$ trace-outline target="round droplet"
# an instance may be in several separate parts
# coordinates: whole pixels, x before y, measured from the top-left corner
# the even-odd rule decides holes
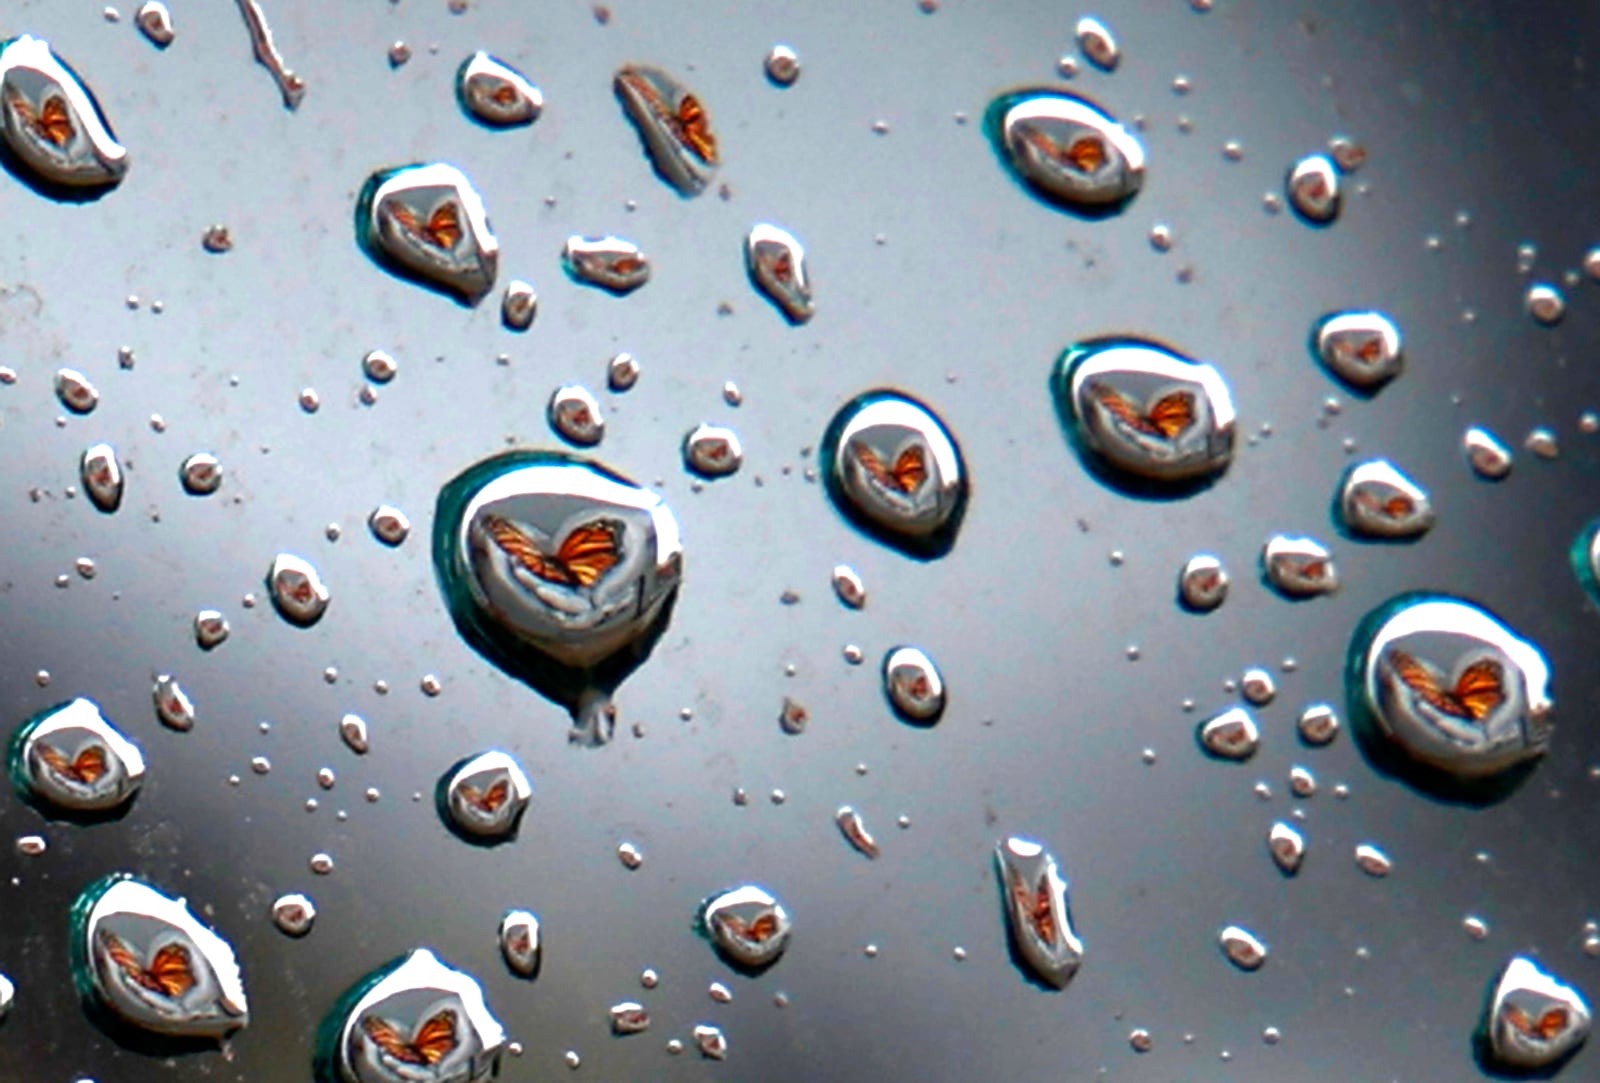
[[[196,718],[195,708],[189,696],[173,676],[162,674],[157,677],[153,685],[152,696],[157,717],[162,724],[175,731],[186,732],[192,729]]]
[[[779,44],[772,47],[764,62],[764,69],[767,77],[774,85],[782,88],[792,86],[799,78],[802,70],[800,60],[796,51],[786,45]]]
[[[84,490],[90,500],[99,511],[109,514],[115,512],[120,507],[124,490],[124,476],[114,448],[110,444],[100,443],[91,446],[84,451],[80,461],[80,479]]]
[[[514,280],[507,285],[502,300],[501,315],[502,323],[507,329],[520,332],[528,330],[534,321],[537,311],[537,294],[532,285],[521,280]]]
[[[1240,691],[1246,701],[1255,706],[1263,706],[1272,702],[1276,694],[1276,684],[1270,672],[1257,666],[1246,670],[1242,676],[1240,683]]]
[[[57,397],[64,407],[76,414],[85,415],[91,413],[99,404],[99,393],[95,386],[83,373],[71,368],[62,368],[56,372],[54,384]],[[3,58],[5,47],[0,45],[0,58]]]
[[[806,267],[804,248],[794,236],[778,226],[762,223],[753,227],[747,237],[745,248],[747,271],[752,282],[784,315],[791,324],[805,324],[816,312]]]
[[[1263,573],[1267,583],[1285,597],[1299,599],[1332,593],[1338,589],[1339,579],[1331,552],[1312,538],[1275,535],[1265,544],[1261,557]]]
[[[547,408],[547,417],[552,429],[565,440],[577,446],[588,447],[597,445],[604,437],[605,423],[598,402],[586,388],[578,385],[565,385],[557,389],[552,395]]]
[[[729,476],[739,470],[743,460],[742,446],[736,433],[731,429],[702,423],[685,436],[682,453],[685,465],[691,472],[708,479]]]
[[[508,968],[519,977],[532,980],[538,975],[542,960],[542,945],[540,921],[531,911],[518,909],[507,910],[500,923],[498,936],[502,956]]]
[[[1309,769],[1297,765],[1292,768],[1289,775],[1289,789],[1294,796],[1301,799],[1308,799],[1317,793],[1317,782],[1314,775]]]
[[[1313,353],[1326,368],[1355,391],[1372,393],[1400,373],[1404,360],[1401,335],[1397,325],[1387,316],[1377,311],[1346,311],[1325,316],[1314,325],[1312,339]]]
[[[1564,1062],[1588,1039],[1592,1023],[1592,1012],[1580,992],[1544,971],[1532,959],[1518,956],[1509,961],[1495,982],[1479,1039],[1488,1059],[1500,1068],[1521,1072],[1550,1070]]]
[[[1435,515],[1431,500],[1426,492],[1387,460],[1373,460],[1350,467],[1341,480],[1337,497],[1341,519],[1346,529],[1355,535],[1388,539],[1413,538],[1421,536],[1433,526]]]
[[[1189,359],[1153,342],[1128,338],[1089,339],[1066,350],[1059,360],[1053,382],[1059,410],[1088,466],[1120,487],[1146,493],[1145,480],[1165,485],[1175,494],[1224,472],[1233,455],[1235,416],[1229,389],[1216,367]]]
[[[567,239],[563,251],[563,264],[570,277],[576,282],[596,286],[619,296],[629,293],[645,284],[650,276],[649,260],[634,243],[614,236],[594,237],[571,236]]]
[[[543,107],[542,92],[516,69],[480,50],[467,58],[457,70],[456,89],[458,101],[469,116],[489,127],[502,128],[529,125],[538,119]]]
[[[626,869],[635,870],[641,867],[644,862],[643,852],[634,844],[630,842],[624,842],[617,847],[617,856],[619,861]]]
[[[1329,153],[1341,172],[1345,174],[1352,174],[1365,164],[1368,155],[1364,146],[1348,137],[1340,135],[1332,137],[1328,144]]]
[[[403,543],[409,535],[411,527],[410,521],[403,511],[393,506],[385,504],[377,507],[369,514],[368,521],[369,529],[375,539],[390,547],[396,547]]]
[[[145,767],[140,749],[104,716],[96,703],[80,697],[32,716],[17,729],[10,740],[8,754],[11,776],[25,797],[65,816],[99,817],[116,813],[136,796],[143,782]]]
[[[609,389],[616,393],[624,392],[632,388],[637,381],[639,374],[639,363],[630,353],[618,353],[607,364],[607,381]]]
[[[697,1048],[703,1057],[720,1061],[726,1057],[728,1046],[727,1039],[720,1028],[706,1023],[694,1027],[692,1034]]]
[[[836,414],[824,435],[822,465],[829,493],[840,511],[867,532],[910,555],[927,558],[943,555],[954,543],[966,501],[967,483],[959,449],[941,421],[923,404],[893,391],[874,391],[855,398]]]
[[[1313,704],[1303,710],[1297,719],[1297,730],[1301,740],[1309,746],[1324,746],[1332,742],[1339,732],[1340,724],[1334,708],[1326,704]]]
[[[1280,821],[1274,824],[1269,832],[1268,841],[1269,852],[1280,870],[1287,875],[1293,875],[1298,872],[1305,854],[1305,841],[1300,832],[1288,824]]]
[[[842,604],[852,609],[860,609],[865,606],[867,598],[866,586],[861,576],[851,566],[840,564],[833,569],[832,582],[835,593]]]
[[[498,263],[498,242],[490,228],[482,199],[466,175],[452,165],[438,163],[407,166],[375,173],[363,184],[355,217],[358,241],[375,261],[403,277],[458,296],[466,304],[475,305],[493,289]]]
[[[650,1027],[650,1017],[648,1011],[637,1002],[626,1001],[612,1005],[609,1011],[609,1015],[612,1032],[618,1035],[630,1035],[645,1032]]]
[[[868,858],[877,858],[880,852],[878,845],[866,828],[860,813],[850,806],[846,805],[839,808],[835,815],[835,821],[845,839],[855,849]]]
[[[518,763],[508,754],[497,750],[482,753],[459,762],[441,777],[436,794],[440,812],[447,825],[461,837],[478,844],[495,844],[513,838],[531,797],[531,784]]]
[[[787,911],[772,895],[756,885],[745,885],[713,896],[702,905],[700,916],[701,926],[721,955],[731,964],[746,971],[762,970],[776,962],[786,948],[792,929]]]
[[[127,172],[128,154],[113,133],[94,95],[67,64],[59,59],[46,41],[24,34],[0,44],[0,135],[10,152],[37,178],[37,189],[49,195],[61,195],[60,190],[104,189],[117,184]]]
[[[329,603],[330,595],[315,567],[301,557],[281,552],[275,559],[268,573],[266,581],[275,609],[285,620],[299,627],[310,627],[321,619]]]
[[[902,720],[920,725],[931,725],[939,720],[945,707],[946,698],[942,678],[932,660],[920,649],[913,647],[898,647],[887,653],[883,665],[883,682],[885,695],[896,713]]]
[[[1178,590],[1179,598],[1184,607],[1195,612],[1208,612],[1220,606],[1226,598],[1231,580],[1219,558],[1209,554],[1198,554],[1187,561],[1180,572]]]
[[[1336,163],[1324,154],[1313,154],[1300,159],[1291,167],[1286,180],[1286,194],[1289,204],[1305,222],[1315,225],[1325,225],[1332,222],[1339,214],[1341,199],[1339,173]]]
[[[362,374],[369,380],[378,384],[386,384],[393,380],[398,372],[398,363],[390,353],[381,349],[374,349],[367,352],[362,359]]]
[[[1392,860],[1377,846],[1370,844],[1360,844],[1355,849],[1354,856],[1357,867],[1373,878],[1385,878],[1392,870]]]
[[[1269,952],[1269,948],[1248,930],[1238,926],[1228,926],[1219,933],[1219,944],[1226,958],[1241,970],[1252,971],[1259,969],[1265,961]]]
[[[175,40],[175,33],[170,13],[166,5],[159,0],[147,0],[138,9],[134,17],[135,24],[148,40],[163,50]]]
[[[365,754],[369,749],[369,735],[367,722],[361,716],[346,713],[339,723],[339,733],[342,741],[356,754]]]
[[[1083,959],[1084,945],[1073,926],[1066,879],[1061,875],[1055,858],[1039,842],[1012,836],[998,843],[995,851],[998,874],[1015,958],[1038,980],[1055,989],[1065,988],[1077,971]]]
[[[1510,473],[1513,463],[1513,451],[1492,433],[1482,427],[1471,427],[1464,433],[1462,447],[1472,469],[1478,476],[1486,480],[1499,481]]]
[[[206,452],[197,452],[186,458],[180,466],[179,477],[184,490],[191,495],[201,496],[213,494],[220,488],[223,478],[223,468],[216,456]]]
[[[402,40],[397,40],[390,45],[387,55],[391,68],[399,68],[409,61],[413,54],[412,48]]]
[[[1030,90],[1000,96],[986,111],[985,127],[1003,161],[1023,183],[1051,202],[1085,215],[1098,217],[1118,211],[1136,195],[1143,183],[1144,149],[1137,139],[1101,108],[1083,97],[1053,90]]]
[[[230,633],[230,624],[220,611],[210,609],[198,611],[194,619],[193,627],[196,643],[204,650],[211,650],[225,642]]]
[[[629,120],[634,124],[657,175],[686,198],[700,194],[712,180],[719,160],[717,144],[708,116],[700,100],[666,71],[642,65],[627,65],[614,76],[614,90]]]
[[[1121,58],[1120,49],[1108,27],[1098,19],[1087,16],[1080,19],[1076,27],[1076,40],[1085,57],[1100,70],[1109,72],[1117,67]]]
[[[307,935],[311,930],[316,917],[316,908],[314,902],[304,894],[290,893],[279,897],[273,904],[271,913],[273,921],[277,928],[286,935],[297,938]]]
[[[1238,761],[1247,760],[1254,755],[1259,745],[1259,729],[1249,712],[1240,706],[1228,710],[1201,723],[1196,731],[1202,750],[1214,757]]]
[[[1553,326],[1561,322],[1566,313],[1566,299],[1556,286],[1548,283],[1536,283],[1528,289],[1525,299],[1526,310],[1535,321],[1545,326]]]

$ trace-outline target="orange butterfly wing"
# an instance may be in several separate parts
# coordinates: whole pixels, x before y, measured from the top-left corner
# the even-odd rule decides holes
[[[676,126],[682,141],[703,161],[709,164],[717,164],[717,148],[715,138],[709,127],[709,120],[702,106],[692,94],[684,94],[679,103],[676,116]]]
[[[484,528],[496,545],[522,568],[531,574],[548,582],[569,586],[575,585],[576,581],[565,568],[545,556],[530,537],[509,521],[499,516],[490,515],[483,518]]]
[[[105,775],[108,770],[106,751],[102,746],[92,745],[79,752],[71,767],[71,774],[85,784],[92,785]]]
[[[898,457],[892,470],[885,466],[877,454],[863,443],[854,443],[851,452],[863,470],[880,486],[891,491],[909,495],[922,485],[928,474],[924,448],[914,444]]]
[[[437,1064],[456,1047],[456,1012],[447,1009],[437,1013],[422,1024],[410,1044],[422,1063],[431,1066]]]
[[[57,147],[63,146],[72,138],[74,131],[70,115],[63,100],[58,97],[53,97],[44,103],[40,116],[33,126],[39,133]]]
[[[444,203],[433,212],[425,232],[425,238],[437,247],[446,250],[453,250],[462,236],[458,206],[454,203]]]
[[[362,1023],[362,1028],[368,1039],[386,1055],[397,1061],[408,1064],[423,1064],[421,1057],[401,1036],[397,1029],[386,1021],[373,1016],[367,1016]]]
[[[1180,390],[1172,392],[1158,400],[1148,413],[1147,422],[1163,438],[1171,440],[1191,426],[1195,420],[1195,399],[1192,393]]]
[[[45,743],[39,742],[35,746],[38,757],[52,773],[65,778],[74,778],[74,770],[72,765],[60,751]]]
[[[616,528],[606,522],[596,522],[573,530],[562,543],[556,555],[556,559],[569,577],[582,587],[589,587],[595,584],[621,560]]]
[[[153,991],[157,991],[170,998],[180,998],[197,984],[190,955],[187,949],[180,944],[172,943],[164,946],[157,951],[144,975]]]
[[[1475,722],[1482,720],[1505,700],[1502,666],[1490,659],[1483,659],[1469,666],[1457,681],[1453,697]]]

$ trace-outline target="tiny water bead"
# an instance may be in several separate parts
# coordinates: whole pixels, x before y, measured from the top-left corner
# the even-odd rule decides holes
[[[1297,720],[1297,731],[1302,742],[1309,746],[1321,747],[1331,743],[1338,734],[1340,727],[1339,718],[1333,707],[1326,704],[1313,704],[1303,710]]]
[[[656,173],[684,197],[695,197],[706,188],[714,176],[719,159],[717,141],[711,129],[709,118],[700,101],[672,76],[659,68],[630,64],[616,72],[613,88],[629,120],[634,124]]]
[[[858,572],[849,565],[840,564],[835,566],[832,573],[832,583],[835,594],[843,605],[851,609],[859,610],[865,606],[867,599],[867,589],[864,581]]]
[[[946,695],[943,680],[935,664],[926,653],[915,647],[904,646],[893,649],[886,654],[882,669],[884,693],[895,713],[904,721],[918,725],[929,726],[937,722],[945,709]]]
[[[1121,58],[1121,51],[1109,28],[1097,18],[1085,16],[1077,23],[1075,36],[1079,46],[1086,58],[1100,70],[1110,72],[1118,66]]]
[[[1203,613],[1216,609],[1225,601],[1230,584],[1230,578],[1220,559],[1210,554],[1197,554],[1189,559],[1180,571],[1178,586],[1179,600],[1184,607],[1192,612]]]
[[[722,1004],[731,1003],[734,995],[727,985],[721,982],[712,982],[708,987],[708,994],[713,1001]]]
[[[503,128],[529,125],[538,119],[543,107],[542,92],[515,68],[481,50],[462,61],[456,76],[456,92],[458,100],[469,116],[488,127]]]
[[[339,723],[339,735],[344,744],[353,752],[359,755],[364,754],[370,749],[368,723],[360,716],[353,714],[345,714]]]
[[[498,264],[499,244],[490,227],[482,198],[467,176],[451,164],[435,163],[412,165],[376,172],[364,184],[359,195],[355,217],[358,242],[377,263],[402,276],[457,297],[471,307],[493,290]]]
[[[1579,991],[1546,972],[1534,960],[1518,955],[1505,965],[1494,984],[1479,1039],[1487,1058],[1499,1067],[1519,1072],[1540,1071],[1559,1066],[1589,1038],[1592,1022],[1591,1009]]]
[[[427,948],[419,948],[360,980],[342,996],[318,1032],[315,1072],[316,1083],[418,1083],[422,1080],[448,1080],[452,1083],[485,1083],[497,1074],[500,1055],[506,1043],[503,1027],[488,1008],[481,985],[473,976],[446,965]]]
[[[443,775],[437,787],[437,802],[444,821],[457,835],[478,843],[493,844],[513,838],[531,797],[532,786],[520,766],[508,753],[493,750],[462,760]]]
[[[805,261],[805,251],[800,242],[789,232],[775,225],[762,223],[754,226],[746,237],[745,250],[747,271],[752,282],[784,315],[791,324],[805,324],[815,313],[815,306]]]
[[[1393,867],[1392,859],[1380,848],[1371,844],[1360,844],[1355,848],[1354,855],[1355,863],[1361,871],[1374,878],[1383,878],[1389,875]]]
[[[1462,448],[1472,470],[1481,478],[1492,481],[1502,480],[1510,473],[1514,459],[1511,449],[1488,430],[1475,426],[1468,429],[1463,435]]]
[[[114,513],[120,507],[124,491],[124,475],[115,450],[110,444],[98,443],[87,448],[81,456],[79,475],[84,490],[93,505],[100,511],[107,514]]]
[[[613,236],[592,237],[573,235],[565,243],[562,257],[564,269],[575,282],[598,287],[618,296],[625,295],[643,286],[650,278],[650,262],[635,243]]]
[[[1338,573],[1330,551],[1315,539],[1276,534],[1264,544],[1261,560],[1263,574],[1267,583],[1280,594],[1291,599],[1302,599],[1335,592],[1339,586]]]
[[[1268,837],[1268,848],[1274,862],[1285,875],[1295,875],[1303,862],[1305,851],[1305,840],[1300,832],[1288,824],[1281,821],[1271,827]]]
[[[1566,299],[1557,287],[1548,283],[1536,283],[1529,288],[1525,296],[1525,306],[1528,313],[1537,323],[1546,326],[1553,326],[1561,322],[1566,313]]]
[[[841,833],[853,848],[868,858],[877,858],[880,852],[878,845],[866,828],[860,813],[849,805],[839,807],[835,815],[835,822]]]
[[[1488,923],[1481,918],[1473,915],[1469,915],[1463,918],[1462,927],[1468,937],[1476,941],[1483,941],[1488,937],[1490,930]]]
[[[86,415],[92,412],[98,406],[100,397],[97,388],[83,373],[71,368],[62,368],[55,374],[54,385],[56,396],[63,406],[75,414]]]
[[[315,567],[303,558],[287,553],[281,553],[275,558],[267,576],[266,583],[275,608],[283,619],[296,626],[306,628],[316,624],[324,615],[330,600],[330,594]]]
[[[196,719],[195,707],[189,696],[173,676],[162,674],[155,678],[152,690],[153,703],[158,720],[167,728],[180,732],[186,732],[192,729]]]
[[[501,316],[502,323],[507,329],[520,332],[528,330],[536,318],[538,301],[536,291],[532,285],[521,280],[514,280],[508,284],[502,297]]]
[[[31,716],[12,735],[8,750],[8,766],[13,783],[22,797],[68,817],[113,815],[135,797],[142,785],[146,765],[138,747],[104,716],[96,702],[81,697]]]
[[[212,650],[227,640],[231,631],[229,623],[221,612],[213,609],[206,609],[198,612],[193,620],[193,630],[197,645],[203,650]]]
[[[701,423],[685,436],[682,449],[683,460],[687,469],[702,478],[711,479],[728,476],[738,471],[743,461],[742,445],[733,429]]]
[[[1336,498],[1343,526],[1353,535],[1383,539],[1403,539],[1420,537],[1434,526],[1435,514],[1431,499],[1424,490],[1387,460],[1373,460],[1349,467],[1341,480]]]
[[[841,512],[864,531],[909,555],[926,559],[943,555],[954,543],[965,506],[968,484],[960,451],[942,421],[925,405],[898,392],[883,390],[866,393],[850,401],[833,417],[824,436],[821,466],[829,495]]]
[[[1219,945],[1225,957],[1239,969],[1247,971],[1255,971],[1263,965],[1269,955],[1269,948],[1250,931],[1240,926],[1226,926],[1219,934]]]
[[[215,493],[221,486],[224,472],[221,464],[215,455],[207,452],[197,452],[185,459],[179,469],[180,482],[186,493],[195,496],[203,496]]]
[[[117,140],[93,94],[73,70],[54,53],[46,41],[25,34],[0,43],[0,135],[10,156],[41,182],[39,189],[47,194],[61,194],[60,189],[87,193],[116,185],[128,171],[128,152]]]
[[[1371,393],[1401,373],[1404,361],[1402,337],[1397,325],[1385,314],[1375,311],[1344,311],[1325,316],[1315,324],[1312,337],[1313,353],[1326,368],[1355,391]]]
[[[1549,693],[1550,669],[1542,652],[1485,609],[1462,599],[1443,595],[1411,594],[1392,599],[1363,618],[1351,642],[1348,669],[1352,713],[1358,723],[1357,733],[1380,767],[1413,766],[1412,776],[1426,789],[1483,791],[1486,796],[1514,783],[1548,748],[1554,704]]]
[[[597,445],[604,437],[605,422],[597,400],[586,388],[578,385],[566,385],[556,389],[547,405],[547,418],[552,429],[565,440],[577,446],[590,447]]]
[[[1067,885],[1054,857],[1038,842],[1014,836],[1001,841],[996,848],[997,869],[1009,927],[1014,960],[1048,986],[1063,990],[1083,962],[1084,946],[1072,924]]]
[[[392,548],[400,545],[408,538],[411,528],[410,520],[402,510],[391,505],[384,504],[375,508],[368,516],[368,527],[374,538],[383,544]]]
[[[1216,367],[1190,359],[1152,341],[1132,338],[1104,338],[1084,341],[1067,349],[1058,361],[1053,382],[1058,407],[1089,467],[1121,487],[1142,491],[1147,480],[1180,492],[1225,471],[1232,459],[1235,436],[1235,415],[1229,388]]]
[[[1338,166],[1325,154],[1311,154],[1292,164],[1286,179],[1285,194],[1290,205],[1301,219],[1309,224],[1320,226],[1329,224],[1338,216],[1341,203],[1341,188]]]
[[[799,57],[795,50],[786,45],[780,44],[773,46],[764,60],[764,70],[769,81],[776,87],[785,88],[793,85],[800,77],[802,69]]]
[[[779,717],[780,727],[786,733],[790,735],[797,735],[804,732],[810,720],[810,713],[803,704],[785,696]]]
[[[538,976],[542,960],[541,926],[538,918],[531,911],[520,909],[507,910],[501,921],[498,930],[498,939],[502,956],[508,968],[516,975],[525,979],[532,979]]]
[[[174,898],[127,874],[116,874],[91,883],[72,904],[70,949],[74,981],[81,999],[95,1012],[107,1013],[121,1024],[173,1038],[221,1039],[249,1023],[248,1003],[233,948],[213,930],[200,923],[182,898]]]
[[[147,0],[137,11],[134,17],[134,23],[147,39],[159,48],[164,49],[175,40],[175,32],[170,13],[166,5],[160,0]]]
[[[1250,713],[1242,707],[1234,707],[1201,723],[1197,729],[1197,738],[1203,750],[1212,757],[1242,762],[1252,757],[1259,747],[1259,728]]]
[[[985,114],[985,128],[1003,161],[1022,183],[1049,201],[1083,215],[1096,217],[1117,212],[1137,194],[1143,182],[1145,154],[1142,144],[1111,116],[1086,98],[1056,90],[1037,89],[1003,95],[992,102]]]
[[[273,922],[277,928],[287,936],[298,938],[307,935],[311,930],[315,921],[317,911],[313,900],[303,894],[291,893],[279,897],[272,905],[271,914]]]
[[[776,962],[785,950],[792,932],[792,925],[787,911],[772,895],[759,886],[745,885],[715,895],[703,903],[700,913],[700,925],[719,953],[731,964],[746,971],[762,970]]]

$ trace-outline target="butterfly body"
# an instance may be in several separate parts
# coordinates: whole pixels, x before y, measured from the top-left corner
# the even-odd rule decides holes
[[[488,537],[516,568],[545,583],[572,588],[589,588],[595,586],[621,561],[620,532],[617,524],[609,520],[599,519],[575,528],[565,537],[554,553],[546,553],[533,537],[516,524],[501,516],[491,514],[482,517],[483,528]]]
[[[1451,687],[1445,687],[1439,674],[1430,666],[1404,651],[1391,648],[1389,660],[1395,674],[1408,689],[1429,706],[1451,717],[1472,722],[1481,722],[1506,700],[1504,667],[1494,659],[1481,659],[1466,667]]]
[[[458,1047],[457,1027],[458,1015],[453,1009],[444,1009],[425,1019],[407,1039],[395,1023],[372,1015],[366,1016],[361,1022],[361,1029],[369,1043],[378,1049],[383,1056],[402,1064],[424,1067],[433,1067],[441,1062]]]
[[[179,1000],[198,984],[190,952],[183,944],[166,943],[153,954],[147,967],[130,945],[109,931],[101,930],[98,938],[105,956],[126,981],[149,993],[170,1000]]]

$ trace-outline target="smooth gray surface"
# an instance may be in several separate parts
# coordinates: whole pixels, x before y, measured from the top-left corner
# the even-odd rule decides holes
[[[1522,314],[1516,245],[1539,245],[1538,277],[1557,277],[1600,237],[1591,179],[1596,27],[1582,4],[1219,2],[1206,16],[1175,0],[1097,5],[1126,51],[1119,71],[1073,81],[1122,118],[1148,117],[1146,187],[1120,218],[1085,223],[1034,201],[999,167],[977,123],[995,92],[1050,81],[1080,10],[1043,3],[732,4],[615,2],[603,27],[585,4],[320,2],[266,1],[280,48],[310,85],[299,113],[286,113],[232,3],[172,2],[179,38],[164,54],[92,3],[6,3],[0,31],[42,34],[91,83],[132,160],[127,180],[99,202],[61,206],[0,177],[0,359],[21,377],[0,391],[0,516],[10,534],[0,565],[0,695],[13,721],[78,694],[94,697],[146,750],[150,778],[126,821],[89,828],[49,825],[11,796],[0,802],[0,836],[45,833],[51,849],[33,860],[0,848],[0,968],[18,983],[17,1005],[0,1030],[0,1080],[307,1079],[315,1024],[356,977],[418,944],[475,973],[525,1056],[505,1061],[504,1080],[564,1078],[567,1048],[590,1079],[1007,1079],[1458,1080],[1475,1077],[1469,1044],[1491,977],[1510,953],[1531,950],[1596,999],[1600,962],[1580,952],[1582,922],[1600,917],[1597,612],[1573,581],[1565,549],[1600,502],[1600,439],[1577,432],[1578,412],[1600,406],[1595,285],[1574,288],[1563,326],[1541,330]],[[684,525],[687,582],[657,654],[619,690],[619,740],[599,751],[567,747],[565,713],[486,664],[455,635],[432,575],[426,538],[439,485],[505,444],[553,446],[543,406],[565,381],[603,392],[605,359],[623,349],[642,360],[638,387],[611,397],[602,461],[662,491]],[[1305,702],[1341,699],[1342,654],[1358,617],[1396,592],[1443,587],[1482,601],[1549,652],[1559,715],[1552,756],[1516,796],[1482,812],[1436,804],[1371,771],[1346,733],[1326,751],[1300,748],[1291,723]],[[113,870],[135,871],[188,898],[240,951],[255,1017],[232,1049],[165,1062],[116,1047],[75,1006],[67,970],[66,908],[82,885]],[[1062,438],[1046,380],[1070,341],[1110,332],[1150,335],[1222,367],[1248,433],[1273,425],[1215,487],[1176,504],[1133,501],[1093,482]],[[936,408],[959,440],[975,486],[958,544],[942,561],[914,563],[850,529],[802,473],[836,406],[880,384],[904,388]],[[495,297],[474,312],[381,272],[353,242],[354,194],[372,170],[427,158],[454,162],[477,181],[502,244],[501,275],[537,284],[541,314],[525,337],[501,329]],[[1041,837],[1063,862],[1088,956],[1066,992],[1042,993],[1007,958],[991,852],[1009,832]],[[732,199],[682,200],[653,175],[609,85],[630,59],[664,65],[701,95],[721,143]],[[1441,522],[1413,547],[1343,541],[1328,518],[1348,436],[1432,489]],[[462,845],[437,820],[430,791],[449,763],[490,746],[516,753],[536,787],[518,842],[489,851]],[[689,926],[704,895],[748,879],[773,889],[796,920],[789,954],[759,980],[731,976]],[[1383,307],[1407,334],[1408,371],[1369,403],[1346,396],[1308,356],[1311,321],[1344,306]],[[1292,160],[1342,131],[1372,152],[1339,223],[1320,231],[1260,208]],[[545,115],[529,129],[490,133],[466,120],[451,94],[456,65],[481,47],[517,66],[545,91]],[[749,288],[740,256],[745,230],[770,218],[806,243],[819,314],[796,330]],[[1244,767],[1203,760],[1192,725],[1229,702],[1224,678],[1296,657],[1263,719],[1264,750]],[[1279,529],[1332,543],[1346,587],[1332,598],[1290,605],[1255,581],[1258,547]],[[568,282],[557,260],[567,234],[608,232],[636,239],[656,263],[651,284],[625,301]],[[928,732],[896,723],[877,690],[877,660],[906,641],[938,659],[951,705]],[[326,619],[304,632],[274,615],[261,580],[280,549],[312,558],[334,594]],[[1316,771],[1302,874],[1283,880],[1265,850],[1295,762]],[[743,472],[693,493],[677,447],[699,421],[732,424],[746,447]],[[129,493],[116,516],[64,496],[84,447],[101,439],[123,454]],[[1236,583],[1221,611],[1196,618],[1173,604],[1177,568],[1202,548],[1224,556]],[[497,959],[495,928],[510,906],[537,912],[548,944],[543,974],[529,986]],[[1499,486],[1472,478],[1457,445],[1473,422],[1519,446],[1517,469]],[[102,390],[100,409],[59,426],[49,377],[62,364],[83,369]],[[149,703],[154,673],[177,674],[200,711],[193,733],[161,730]],[[1215,946],[1228,923],[1250,926],[1274,949],[1260,973],[1235,972]],[[268,908],[286,890],[316,898],[317,928],[297,943],[272,928]],[[217,496],[186,497],[176,469],[195,450],[218,453],[228,474]],[[366,534],[365,515],[385,501],[413,517],[413,538],[392,552]],[[727,1063],[663,1051],[702,1020],[725,1025]],[[401,364],[373,407],[358,405],[361,354],[380,346]],[[848,848],[831,819],[844,802],[860,810],[884,851],[873,863]],[[766,83],[761,59],[776,40],[797,48],[805,73],[791,90]],[[195,648],[189,622],[206,606],[228,613],[233,638],[209,655]],[[647,1035],[611,1038],[605,1008],[634,998],[656,1017]],[[843,560],[867,579],[866,611],[838,606],[827,576]],[[372,753],[357,759],[336,734],[346,710],[371,721]],[[1564,454],[1546,464],[1519,449],[1533,425],[1556,429]],[[1366,840],[1391,853],[1395,874],[1369,880],[1350,856]],[[786,694],[811,709],[805,735],[785,737],[776,719]],[[199,236],[215,220],[232,228],[234,251],[208,255]],[[97,559],[97,579],[53,585],[80,554]],[[1162,256],[1144,238],[1153,222],[1171,223],[1178,247]],[[397,37],[417,56],[392,72],[385,51]],[[1469,912],[1493,927],[1481,945],[1460,930]],[[614,855],[625,839],[646,854],[632,873]],[[1134,1026],[1155,1033],[1153,1053],[1128,1049]],[[1315,424],[1330,393],[1345,405],[1326,429]],[[319,849],[338,861],[325,879],[306,867]],[[315,416],[295,403],[305,385],[324,397]],[[734,987],[730,1006],[706,997],[713,978]],[[1589,1048],[1565,1076],[1595,1071]]]

